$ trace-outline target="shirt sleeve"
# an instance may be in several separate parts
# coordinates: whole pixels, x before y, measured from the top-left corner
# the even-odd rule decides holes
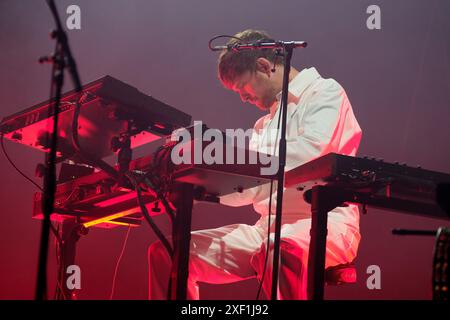
[[[296,122],[291,130],[296,130],[297,132],[287,137],[287,152],[286,171],[312,160],[320,156],[330,152],[337,152],[338,146],[333,144],[333,138],[339,130],[342,120],[344,111],[349,105],[349,101],[343,88],[333,79],[327,79],[322,81],[312,89],[312,93],[304,107],[306,109],[297,111],[293,119],[290,120]]]
[[[261,189],[261,186],[257,186],[252,188],[246,189],[241,192],[236,192],[220,197],[220,204],[236,207],[241,206],[249,205],[253,203],[253,201]],[[258,151],[259,137],[259,131],[262,125],[264,117],[262,117],[255,123],[251,137],[249,143],[249,149],[254,151]]]
[[[255,198],[258,193],[260,189],[260,185],[252,188],[246,189],[241,192],[237,192],[226,195],[219,198],[220,200],[220,204],[236,207],[241,206],[249,205],[253,203],[253,199]]]

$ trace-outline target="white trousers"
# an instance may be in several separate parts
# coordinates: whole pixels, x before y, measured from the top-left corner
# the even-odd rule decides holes
[[[267,241],[268,217],[262,217],[255,225],[241,224],[235,224],[213,229],[196,231],[192,232],[190,248],[188,288],[188,299],[199,299],[199,289],[198,282],[217,284],[229,283],[256,277],[260,282],[265,262]],[[280,249],[280,260],[278,288],[278,299],[306,299],[307,272],[311,219],[304,219],[289,221],[283,219]],[[356,257],[360,236],[358,228],[343,223],[329,216],[326,252],[326,267],[350,262]],[[150,246],[148,252],[149,274],[149,299],[166,299],[167,295],[168,281],[171,268],[171,260],[161,243],[157,241]],[[271,291],[274,217],[272,216],[270,237],[271,243],[266,271],[262,287],[267,298]]]

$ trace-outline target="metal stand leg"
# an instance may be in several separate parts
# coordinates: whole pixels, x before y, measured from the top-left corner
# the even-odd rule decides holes
[[[310,246],[308,256],[308,272],[307,295],[309,300],[324,300],[324,295],[325,260],[326,254],[327,222],[328,212],[340,205],[343,201],[343,197],[339,191],[331,187],[321,186],[316,186],[312,188],[311,201],[311,210],[312,214],[310,236],[311,234]]]
[[[194,190],[193,185],[189,184],[181,183],[176,186],[176,190],[173,194],[174,198],[173,202],[177,208],[177,212],[172,231],[173,236],[174,254],[171,275],[171,292],[170,296],[172,300],[186,300],[187,296],[187,283],[189,272],[189,257],[191,233],[191,224]]]
[[[307,294],[309,300],[323,300],[324,292],[324,279],[325,261],[328,211],[324,205],[322,186],[315,186],[312,190],[311,213],[312,211],[310,237],[311,235],[308,259],[308,275]]]
[[[62,243],[59,252],[59,273],[58,278],[60,282],[59,290],[63,290],[62,291],[63,296],[59,295],[56,299],[61,298],[68,300],[76,299],[76,294],[75,290],[69,289],[67,285],[67,279],[71,275],[67,273],[67,268],[71,265],[75,265],[76,250],[76,246],[79,239],[82,234],[87,234],[87,229],[77,222],[73,220],[65,220],[62,224],[62,228],[61,237]]]

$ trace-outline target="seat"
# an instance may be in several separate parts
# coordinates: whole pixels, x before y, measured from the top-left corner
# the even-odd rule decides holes
[[[330,267],[325,270],[325,281],[326,285],[339,285],[347,283],[355,283],[357,276],[355,264],[352,262],[346,264],[342,264]]]

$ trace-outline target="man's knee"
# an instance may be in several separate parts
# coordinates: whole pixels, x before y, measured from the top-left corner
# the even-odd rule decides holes
[[[280,255],[281,259],[288,258],[296,257],[300,260],[305,260],[303,259],[307,258],[308,250],[301,247],[293,241],[289,239],[280,239]],[[271,257],[273,257],[274,245],[273,241],[270,241],[270,249],[271,250],[267,251],[267,241],[262,244],[257,252],[253,255],[251,262],[253,266],[264,261],[267,254]],[[271,260],[267,263],[271,264]]]
[[[293,241],[289,239],[280,239],[280,253],[295,253],[300,255],[304,255],[303,254],[308,251],[306,250]],[[259,251],[256,253],[264,256],[266,256],[265,255],[267,251],[267,242],[264,242],[261,246]],[[274,243],[271,239],[269,246],[270,244],[270,253],[272,253],[274,249]]]
[[[281,239],[280,244],[280,253],[281,255],[290,256],[295,256],[302,260],[306,257],[308,253],[308,249],[302,247],[294,241],[289,239]]]

